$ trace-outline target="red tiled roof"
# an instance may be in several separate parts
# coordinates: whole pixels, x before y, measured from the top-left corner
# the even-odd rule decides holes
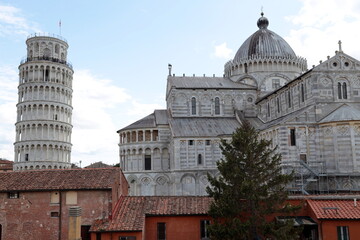
[[[189,215],[203,215],[207,214],[212,198],[208,197],[190,196],[128,196],[126,197],[121,197],[115,208],[112,220],[105,221],[101,220],[96,221],[92,226],[91,231],[139,231],[143,230],[146,216],[158,216]]]
[[[116,179],[120,179],[120,172],[119,168],[108,168],[104,169],[64,169],[23,171],[17,172],[0,172],[0,192],[9,191],[33,191],[56,190],[71,190],[75,189],[79,190],[96,189],[111,189]]]
[[[2,159],[0,159],[0,164],[13,164],[13,161]]]
[[[0,171],[5,171],[12,170],[13,168],[13,161],[6,160],[4,159],[0,159]]]
[[[358,206],[355,206],[354,200],[350,200],[346,199],[348,200],[308,200],[308,204],[309,204],[317,219],[360,219],[360,202],[355,203]]]

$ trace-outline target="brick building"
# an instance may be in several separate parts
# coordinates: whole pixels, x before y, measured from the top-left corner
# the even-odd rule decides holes
[[[179,239],[196,240],[204,240],[209,239],[206,225],[211,223],[212,219],[207,213],[212,199],[208,197],[192,196],[125,196],[120,198],[114,210],[111,218],[107,219],[100,219],[95,221],[90,230],[92,240],[108,240],[112,239],[127,240],[139,240],[143,239],[152,240],[164,240],[168,239],[175,240]],[[294,221],[294,226],[302,226],[301,240],[334,240],[357,239],[360,234],[359,226],[360,224],[360,207],[357,202],[360,197],[359,195],[313,195],[311,196],[300,196],[292,197],[287,201],[290,205],[303,207],[294,215],[286,216],[270,215],[265,218],[269,221],[284,221],[285,219]]]
[[[310,216],[318,223],[319,239],[333,240],[359,239],[360,233],[360,206],[358,206],[357,200],[359,196],[354,197],[333,199],[313,199],[307,201],[310,211]]]
[[[69,223],[69,207],[80,206],[82,211],[81,218],[81,234],[83,240],[90,239],[88,231],[94,220],[108,218],[114,207],[113,203],[116,203],[120,196],[127,195],[128,185],[119,168],[107,168],[105,169],[88,169],[40,170],[16,172],[8,172],[0,173],[0,240],[56,239],[63,240],[68,239]]]
[[[145,239],[149,240],[162,239],[184,239],[191,240],[206,239],[207,235],[206,226],[209,222],[210,218],[207,214],[207,212],[212,198],[206,197],[180,196],[146,196],[121,197],[114,211],[112,219],[104,220],[99,220],[95,222],[91,229],[91,240],[99,240],[97,239],[105,240],[115,239],[124,240],[136,240]]]

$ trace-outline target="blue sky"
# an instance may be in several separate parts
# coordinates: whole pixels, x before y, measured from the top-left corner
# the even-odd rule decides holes
[[[223,75],[223,65],[233,57],[240,46],[257,29],[256,22],[260,15],[261,6],[270,22],[269,29],[284,37],[298,55],[307,58],[309,68],[321,60],[325,60],[328,55],[333,56],[338,47],[337,43],[341,38],[344,52],[360,60],[360,46],[357,42],[360,38],[360,6],[357,0],[264,0],[246,1],[236,0],[148,1],[143,0],[135,1],[67,1],[13,0],[0,2],[0,158],[13,159],[13,144],[15,137],[14,127],[16,116],[18,64],[26,53],[25,41],[28,35],[35,32],[46,32],[59,34],[59,19],[62,23],[61,35],[66,38],[70,46],[68,58],[74,67],[73,106],[72,162],[77,163],[81,161],[83,166],[99,161],[111,164],[119,162],[117,130],[151,113],[156,109],[165,108],[165,91],[168,62],[173,65],[173,72],[177,75]]]

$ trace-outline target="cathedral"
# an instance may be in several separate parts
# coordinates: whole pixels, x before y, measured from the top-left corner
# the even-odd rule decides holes
[[[309,69],[305,58],[297,56],[289,44],[280,36],[268,29],[269,21],[262,13],[257,22],[258,30],[241,45],[233,59],[225,64],[223,77],[207,76],[174,76],[170,64],[166,93],[166,109],[156,110],[151,114],[117,131],[119,135],[119,147],[120,165],[124,172],[130,186],[130,195],[206,195],[207,175],[217,176],[216,163],[222,156],[219,144],[221,139],[230,139],[233,132],[245,121],[249,121],[260,133],[261,137],[272,141],[272,145],[282,156],[282,168],[285,173],[295,172],[295,181],[287,188],[295,193],[306,194],[360,191],[360,62],[342,51],[341,42],[334,56]]]

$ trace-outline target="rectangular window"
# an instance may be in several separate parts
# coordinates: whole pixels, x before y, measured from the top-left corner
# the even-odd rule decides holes
[[[208,147],[211,143],[211,141],[210,140],[206,140],[205,143]]]
[[[290,129],[290,145],[292,146],[296,146],[296,136],[295,127],[294,129]]]
[[[201,238],[202,240],[209,239],[210,239],[209,236],[208,229],[208,225],[210,225],[210,221],[208,220],[201,220],[200,223],[200,232]]]
[[[8,194],[8,198],[11,199],[18,199],[19,197],[19,192],[9,192]]]
[[[279,98],[276,99],[277,103],[277,112],[280,113],[280,102]]]
[[[194,144],[194,140],[189,140],[188,143],[189,146],[193,146]]]
[[[50,216],[55,218],[59,217],[59,212],[51,212]]]
[[[337,226],[337,230],[338,240],[347,240],[351,239],[349,237],[349,231],[348,226]]]
[[[151,155],[145,155],[145,170],[151,170]]]
[[[166,223],[162,222],[158,222],[160,223],[157,223],[157,240],[166,240]]]
[[[123,236],[119,237],[119,240],[136,240],[136,237],[134,236]]]

